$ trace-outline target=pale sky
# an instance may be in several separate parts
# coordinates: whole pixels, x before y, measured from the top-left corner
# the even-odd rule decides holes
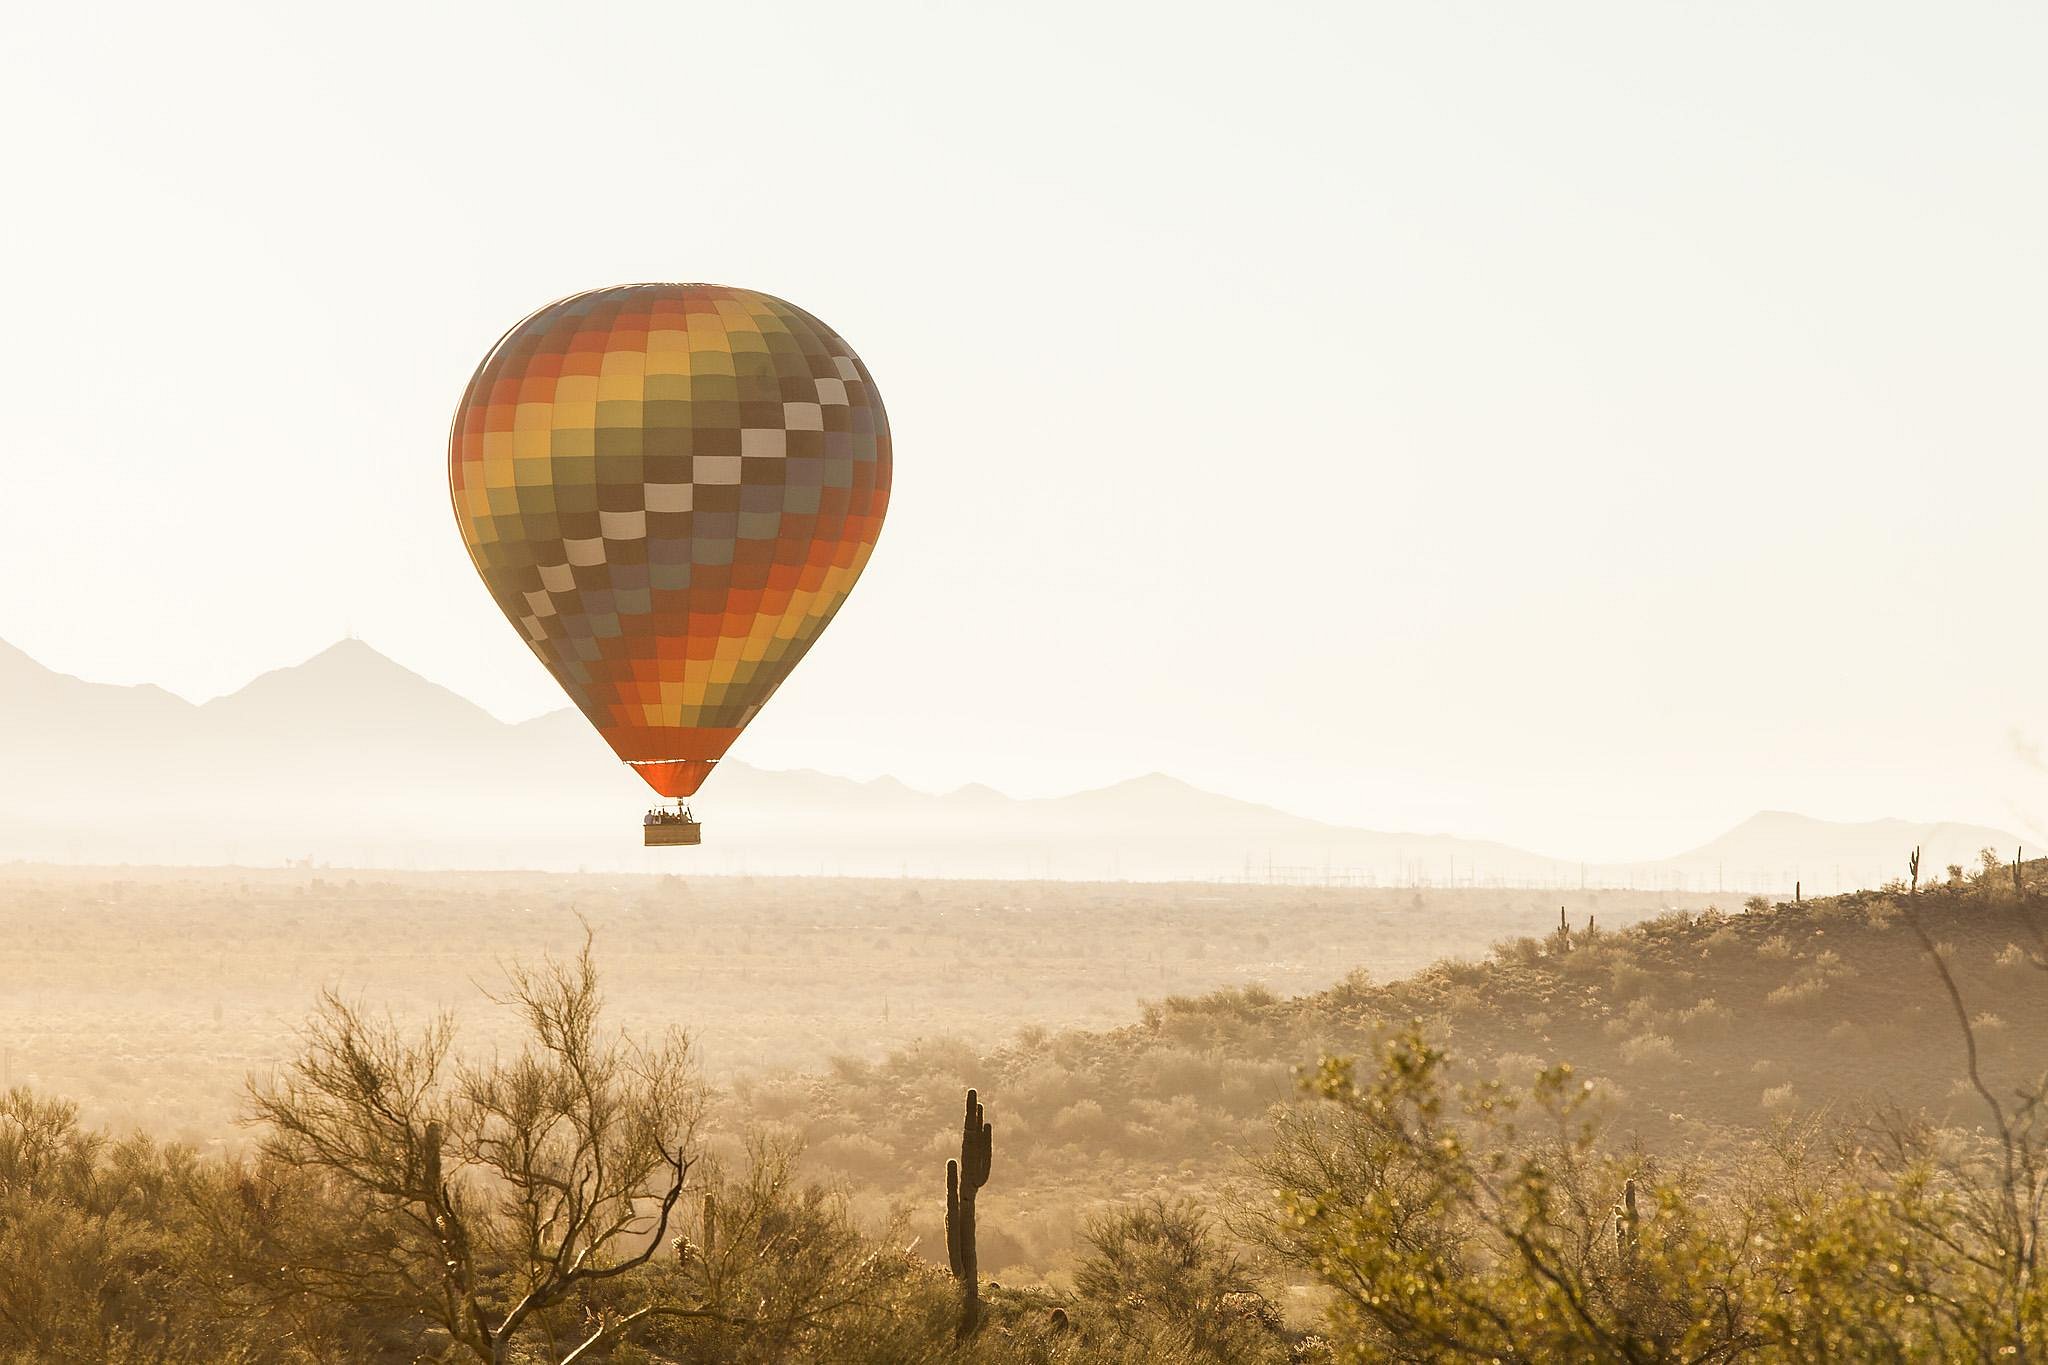
[[[2020,764],[2013,734],[2048,736],[2048,439],[2048,11],[2024,4],[1627,4],[764,5],[36,6],[13,16],[0,70],[7,222],[0,356],[0,636],[61,671],[208,698],[354,634],[508,719],[559,706],[560,695],[476,582],[446,504],[445,426],[472,368],[506,326],[553,297],[626,280],[713,280],[785,296],[840,330],[873,369],[896,435],[896,495],[871,569],[824,640],[732,753],[747,762],[1042,795],[1155,771],[1346,824],[1490,836],[1565,857],[1671,854],[1766,806],[1833,818],[1969,819],[2021,830],[2048,810],[2048,777]]]

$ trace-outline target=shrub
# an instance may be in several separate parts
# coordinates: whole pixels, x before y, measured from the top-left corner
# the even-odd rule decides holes
[[[1145,1093],[1163,1098],[1184,1095],[1202,1096],[1214,1094],[1217,1089],[1220,1057],[1181,1048],[1158,1048],[1142,1054],[1133,1069],[1135,1084]]]
[[[1648,993],[1656,979],[1651,972],[1632,962],[1617,962],[1612,969],[1610,992],[1612,998],[1618,1002],[1635,1001]]]
[[[1678,1049],[1673,1039],[1663,1035],[1650,1035],[1632,1039],[1622,1045],[1620,1054],[1624,1063],[1633,1067],[1664,1066],[1675,1065],[1679,1059]]]
[[[1630,1182],[1631,1170],[1598,1156],[1587,1124],[1590,1087],[1567,1067],[1551,1068],[1526,1092],[1484,1086],[1454,1093],[1445,1079],[1446,1056],[1412,1029],[1388,1041],[1369,1071],[1343,1059],[1326,1059],[1308,1083],[1311,1102],[1279,1117],[1272,1150],[1255,1162],[1261,1185],[1277,1192],[1274,1207],[1248,1211],[1245,1229],[1284,1264],[1313,1277],[1328,1294],[1328,1331],[1347,1360],[1491,1359],[1525,1361],[1583,1359],[1594,1340],[1601,1359],[1725,1358],[1745,1325],[1727,1314],[1730,1256],[1697,1226],[1691,1192],[1678,1181]],[[1555,1138],[1521,1140],[1514,1115],[1528,1105],[1536,1109],[1530,1128]],[[1624,1189],[1634,1213],[1623,1238],[1615,1231]]]
[[[1742,935],[1729,925],[1717,929],[1702,940],[1701,951],[1703,956],[1724,954],[1740,946],[1743,941]]]
[[[1052,1122],[1051,1131],[1064,1141],[1082,1143],[1096,1143],[1108,1140],[1116,1130],[1116,1126],[1107,1116],[1101,1104],[1091,1099],[1083,1099],[1057,1112]]]
[[[1327,1334],[1344,1360],[1698,1360],[1778,1362],[2034,1359],[2048,1346],[2048,1308],[2025,1258],[2042,1228],[2040,1165],[2048,1140],[2030,1129],[2017,1149],[1912,1122],[1880,1121],[1866,1140],[1848,1144],[1790,1118],[1796,1096],[1790,1083],[1763,1090],[1762,1107],[1783,1116],[1771,1141],[1736,1151],[1711,1187],[1636,1151],[1608,1153],[1588,1115],[1585,1084],[1559,1066],[1522,1094],[1494,1085],[1451,1087],[1444,1054],[1413,1029],[1392,1039],[1371,1065],[1326,1058],[1308,1084],[1309,1102],[1282,1115],[1256,1171],[1274,1202],[1247,1206],[1245,1228],[1284,1265],[1315,1280],[1327,1298]]]
[[[1326,998],[1341,1008],[1350,1009],[1364,1006],[1372,1000],[1373,988],[1369,970],[1360,967],[1351,969],[1343,978],[1326,992]]]
[[[1083,1314],[1107,1320],[1111,1337],[1120,1344],[1174,1342],[1179,1355],[1226,1362],[1286,1361],[1288,1353],[1278,1317],[1247,1264],[1225,1244],[1199,1203],[1156,1196],[1093,1216],[1084,1227],[1083,1239],[1089,1251],[1073,1277]]]
[[[1824,976],[1802,976],[1769,992],[1765,1000],[1770,1006],[1783,1009],[1796,1010],[1813,1006],[1826,992],[1829,984]]]
[[[1688,1037],[1714,1037],[1723,1036],[1733,1029],[1734,1015],[1710,996],[1688,1008],[1678,1011],[1673,1017],[1674,1026]]]

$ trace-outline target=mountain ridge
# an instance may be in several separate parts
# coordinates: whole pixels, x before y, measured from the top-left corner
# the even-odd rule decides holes
[[[28,780],[0,787],[0,816],[39,835],[0,839],[0,856],[38,856],[59,831],[72,843],[107,831],[102,821],[111,773],[160,811],[153,828],[194,855],[198,844],[332,857],[350,844],[421,866],[536,860],[545,865],[675,869],[674,855],[645,854],[620,836],[648,794],[569,707],[511,723],[351,637],[197,705],[159,688],[90,682],[55,671],[0,640],[0,699],[22,703],[0,711],[0,761]],[[1919,844],[1933,865],[1975,861],[1978,847],[2016,844],[2006,832],[1955,822],[1833,822],[1785,811],[1761,810],[1705,843],[1663,859],[1596,865],[1452,833],[1356,829],[1206,790],[1160,771],[1050,797],[1016,797],[976,782],[939,794],[886,775],[863,781],[808,769],[770,770],[727,759],[711,797],[714,839],[690,870],[926,871],[934,875],[1034,875],[1453,883],[1604,884],[1623,876],[1677,889],[1788,889],[1804,868],[1863,885]],[[153,861],[166,847],[119,834],[107,854]]]

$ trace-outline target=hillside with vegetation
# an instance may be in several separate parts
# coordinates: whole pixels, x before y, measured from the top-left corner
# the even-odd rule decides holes
[[[1360,964],[1385,977],[1403,976],[1440,958],[1481,956],[1495,939],[1542,924],[1566,900],[1573,915],[1627,924],[1677,908],[1705,908],[1711,897],[1662,892],[1109,883],[365,871],[311,867],[180,869],[1,864],[0,1089],[16,1083],[79,1101],[91,1122],[204,1145],[237,1141],[235,1116],[248,1076],[266,1074],[295,1055],[298,1027],[317,991],[329,987],[416,1023],[452,1010],[465,1047],[511,1046],[517,1036],[480,1004],[477,983],[495,979],[502,961],[574,952],[586,927],[597,933],[614,1019],[635,1034],[686,1026],[710,1079],[721,1084],[776,1068],[819,1071],[836,1055],[874,1063],[919,1040],[954,1039],[977,1055],[1023,1029],[1115,1028],[1136,1015],[1143,1000],[1257,980],[1285,995],[1324,988]]]
[[[2048,863],[2008,865],[1985,859],[1849,897],[1669,913],[1623,929],[1577,920],[1379,985],[1358,974],[1292,999],[1252,986],[1161,998],[1119,1029],[1023,1029],[994,1047],[935,1040],[811,1072],[706,1085],[685,1034],[612,1029],[597,971],[607,947],[513,963],[490,992],[513,1045],[463,1053],[450,1022],[399,1020],[330,993],[318,1002],[291,1064],[253,1085],[249,1150],[217,1156],[94,1132],[64,1102],[16,1088],[0,1106],[0,1349],[8,1360],[961,1361],[1636,1361],[2029,1360],[2048,1354],[2048,1303],[2036,1263],[2048,1178],[2038,1061],[2048,1021]],[[949,1159],[977,1189],[979,1274],[963,1278],[944,1177]]]
[[[1821,899],[1669,913],[1622,930],[1605,929],[1595,916],[1499,944],[1484,960],[1448,960],[1382,985],[1357,971],[1329,989],[1286,999],[1258,986],[1158,998],[1121,1030],[1052,1032],[1030,1027],[991,1051],[944,1040],[898,1051],[878,1064],[842,1059],[826,1074],[739,1081],[734,1098],[750,1114],[790,1125],[806,1139],[812,1162],[865,1188],[914,1194],[931,1184],[948,1095],[976,1084],[1002,1104],[1006,1174],[997,1255],[1034,1272],[1061,1265],[1089,1206],[1116,1191],[1161,1188],[1205,1197],[1221,1186],[1266,1134],[1272,1108],[1296,1095],[1299,1071],[1319,1057],[1366,1055],[1412,1024],[1453,1057],[1452,1075],[1526,1081],[1551,1064],[1570,1062],[1610,1139],[1697,1156],[1734,1151],[1784,1122],[1820,1115],[1846,1119],[1887,1107],[1963,1122],[1983,1107],[1964,1070],[1965,1046],[1942,978],[1905,917],[1905,882],[1892,888]],[[1976,868],[1949,867],[1917,889],[1918,914],[1966,1003],[1985,1084],[2002,1097],[2034,1078],[2048,1043],[2048,995],[2039,893],[2048,863],[2032,862],[2018,875],[1988,851]]]

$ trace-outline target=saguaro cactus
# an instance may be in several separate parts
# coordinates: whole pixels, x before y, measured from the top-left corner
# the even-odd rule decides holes
[[[702,1200],[701,1243],[692,1242],[686,1235],[678,1235],[671,1243],[677,1255],[679,1265],[689,1265],[694,1257],[700,1264],[700,1270],[709,1271],[715,1247],[717,1208],[715,1194],[707,1189]]]
[[[970,1089],[966,1095],[960,1158],[946,1162],[946,1237],[951,1272],[961,1285],[962,1302],[958,1333],[963,1337],[975,1331],[979,1318],[979,1296],[975,1202],[978,1191],[988,1181],[992,1159],[992,1125],[984,1121],[984,1111],[976,1090]]]
[[[1613,1209],[1613,1218],[1617,1257],[1627,1266],[1633,1266],[1638,1245],[1639,1227],[1638,1194],[1636,1180],[1631,1176],[1624,1183],[1621,1199]]]

